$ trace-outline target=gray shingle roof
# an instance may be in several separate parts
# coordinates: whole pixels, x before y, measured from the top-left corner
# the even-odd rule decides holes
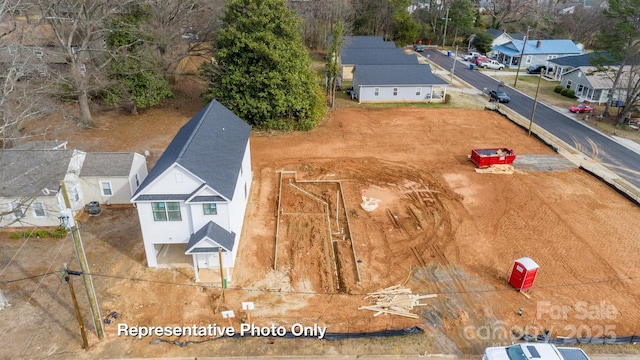
[[[172,165],[177,163],[204,181],[213,189],[226,198],[232,200],[236,184],[249,138],[251,127],[241,119],[217,101],[213,100],[181,128],[133,196],[144,192],[145,188],[150,184]]]
[[[52,141],[28,141],[17,145],[12,148],[12,150],[51,150],[66,149],[67,141],[50,140]]]
[[[79,176],[99,176],[122,177],[127,177],[131,171],[131,169],[134,157],[134,153],[87,153]]]
[[[0,196],[7,197],[24,197],[41,196],[44,187],[52,191],[52,196],[56,192],[59,186],[59,181],[64,179],[69,167],[70,161],[73,155],[73,150],[5,150],[0,152]]]
[[[149,194],[147,195],[141,195],[135,200],[140,201],[184,201],[189,198],[190,194]]]
[[[218,244],[224,251],[232,251],[235,241],[235,233],[227,231],[210,220],[206,225],[199,229],[196,233],[192,234],[186,246],[185,251],[186,254],[207,252],[217,252],[217,247],[197,248],[193,249],[199,242],[206,238]]]
[[[358,85],[372,86],[381,85],[387,86],[396,85],[442,85],[449,83],[434,74],[432,74],[429,64],[419,64],[417,65],[356,65],[354,73]]]
[[[418,64],[419,62],[415,54],[405,54],[403,50],[399,48],[380,49],[362,48],[347,48],[341,55],[341,63],[344,65],[351,65],[355,64],[362,65],[373,65],[396,64]]]
[[[384,41],[383,37],[379,36],[346,36],[342,38],[343,42],[341,47],[341,51],[347,48],[395,48],[396,46],[394,42],[388,41]]]
[[[561,66],[569,66],[575,68],[585,66],[592,66],[591,59],[596,59],[596,53],[585,53],[585,54],[570,56],[566,56],[560,57],[549,61],[549,62],[557,64]],[[610,65],[617,65],[613,60]],[[607,54],[603,54],[603,56],[607,57]]]

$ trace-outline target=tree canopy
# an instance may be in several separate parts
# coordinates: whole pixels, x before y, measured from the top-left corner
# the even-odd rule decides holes
[[[204,100],[216,99],[253,126],[258,128],[307,130],[313,128],[323,116],[324,108],[324,100],[318,77],[312,69],[310,56],[302,41],[300,21],[293,12],[287,8],[284,0],[233,0],[228,3],[226,13],[222,20],[222,27],[214,41],[214,61],[210,64],[205,64],[201,69],[202,76],[209,81],[209,88],[203,95]]]

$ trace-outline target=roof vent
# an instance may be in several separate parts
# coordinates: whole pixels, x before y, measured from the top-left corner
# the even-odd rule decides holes
[[[145,150],[144,152],[144,156],[147,157],[151,156],[150,155],[150,151],[149,150]]]
[[[225,131],[225,128],[223,126],[222,131]]]

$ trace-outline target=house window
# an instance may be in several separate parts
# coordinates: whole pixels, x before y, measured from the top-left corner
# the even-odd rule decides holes
[[[102,196],[111,196],[113,195],[111,183],[107,181],[103,181],[105,182],[100,182]]]
[[[577,93],[580,94],[582,93],[584,87],[582,86],[584,85],[579,84],[577,88]]]
[[[41,202],[35,202],[32,204],[34,217],[39,218],[44,218],[46,217],[46,213],[44,208],[44,204]]]
[[[135,179],[136,187],[139,187],[140,183],[138,174],[136,174],[134,175]]]
[[[177,202],[153,202],[152,205],[153,216],[155,221],[181,221],[181,217],[180,204]]]
[[[204,204],[203,205],[203,211],[204,215],[217,215],[217,204],[213,203],[206,203]]]
[[[571,84],[572,84],[571,80],[567,80],[566,88],[569,89],[571,89]]]
[[[11,202],[11,207],[13,214],[14,217],[16,218],[20,218],[24,217],[24,211],[21,207],[19,203],[15,202],[13,202],[12,204]]]
[[[393,96],[397,96],[398,94],[398,88],[393,88]]]
[[[421,94],[421,88],[417,87],[419,88],[416,88],[416,96],[420,96]]]
[[[71,194],[74,202],[77,203],[80,199],[79,193],[77,187],[74,187],[73,189],[72,187]]]
[[[531,64],[532,62],[532,57],[533,56],[529,55],[526,58],[526,64]]]
[[[379,96],[380,89],[378,88],[374,88],[374,96]]]

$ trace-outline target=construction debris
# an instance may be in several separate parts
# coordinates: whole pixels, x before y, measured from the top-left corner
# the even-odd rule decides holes
[[[397,315],[412,318],[419,318],[419,316],[410,312],[414,307],[428,305],[418,302],[422,299],[433,298],[437,297],[437,294],[421,295],[415,295],[411,293],[411,289],[404,288],[400,284],[370,293],[364,298],[369,300],[374,305],[358,307],[362,309],[374,311],[374,318],[382,314]]]
[[[477,168],[474,170],[478,173],[482,173],[503,174],[512,174],[514,173],[514,169],[513,165],[507,164],[494,164],[490,166],[483,168]]]
[[[370,198],[363,196],[362,197],[363,201],[361,205],[362,209],[366,211],[371,212],[375,210],[378,206],[378,205],[381,200],[379,199],[374,198]]]

